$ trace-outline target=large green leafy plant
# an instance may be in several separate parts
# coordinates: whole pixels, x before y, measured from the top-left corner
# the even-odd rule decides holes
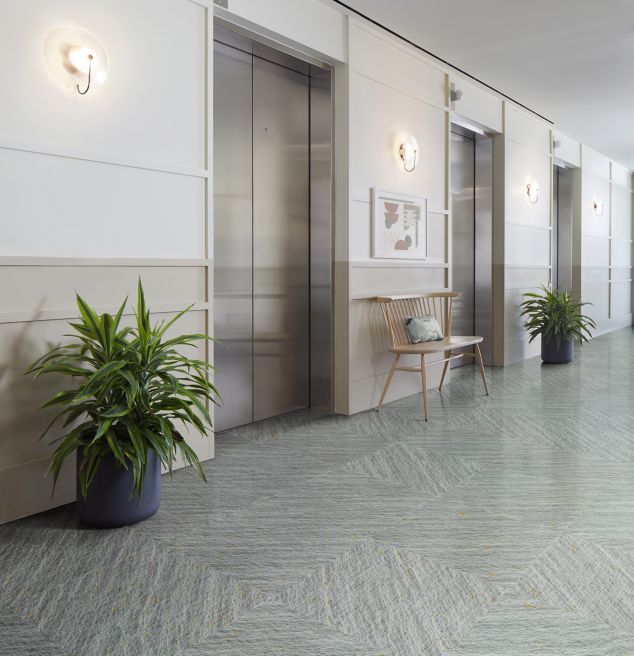
[[[74,387],[58,392],[42,407],[56,407],[58,411],[42,437],[59,421],[63,420],[64,431],[53,454],[48,470],[56,482],[64,460],[76,451],[80,452],[79,484],[82,495],[86,495],[101,459],[110,452],[125,469],[131,468],[135,491],[142,492],[149,451],[153,450],[171,473],[175,456],[178,452],[206,480],[199,460],[181,432],[192,428],[205,435],[212,424],[207,403],[217,401],[217,391],[209,379],[211,365],[204,360],[188,358],[182,350],[210,337],[202,334],[186,334],[167,339],[166,332],[191,306],[168,321],[151,325],[142,285],[139,279],[135,327],[119,327],[127,302],[127,298],[114,316],[106,313],[100,316],[77,294],[80,321],[69,324],[75,330],[73,343],[57,347],[36,361],[27,372],[39,376],[53,374],[69,376],[75,383]]]
[[[526,300],[521,303],[521,316],[525,318],[525,327],[529,333],[531,342],[539,335],[550,340],[554,339],[559,347],[562,341],[571,339],[579,343],[587,342],[591,336],[591,329],[596,329],[596,323],[589,317],[581,313],[581,308],[589,303],[577,302],[566,289],[559,289],[551,290],[543,286],[540,293],[531,292],[524,294]]]

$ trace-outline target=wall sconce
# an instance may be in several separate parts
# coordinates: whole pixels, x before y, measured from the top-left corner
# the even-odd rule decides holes
[[[602,200],[597,200],[596,198],[593,202],[593,209],[596,216],[599,217],[603,215],[604,209],[604,205]]]
[[[537,203],[539,199],[539,183],[535,180],[533,180],[526,185],[526,192],[530,203],[533,204]]]
[[[399,154],[400,158],[403,162],[404,168],[406,172],[413,172],[417,164],[419,152],[419,146],[417,141],[413,136],[409,136],[399,147]]]
[[[45,57],[49,70],[58,83],[70,92],[76,92],[81,95],[85,95],[92,86],[102,84],[106,78],[108,70],[108,58],[105,50],[96,37],[86,30],[66,29],[58,29],[51,33],[45,42]]]

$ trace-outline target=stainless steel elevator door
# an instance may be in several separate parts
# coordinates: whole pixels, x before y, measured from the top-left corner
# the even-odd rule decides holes
[[[475,256],[475,140],[461,134],[451,132],[451,165],[450,186],[452,201],[452,288],[461,294],[454,305],[452,333],[456,335],[474,335],[475,278],[474,274]],[[471,359],[461,359],[453,362],[459,364],[468,363]]]
[[[219,431],[310,406],[310,252],[309,217],[310,141],[309,80],[308,76],[217,41],[214,45],[214,315],[216,383],[224,402],[215,412],[215,429]]]
[[[253,371],[254,421],[309,407],[310,351],[309,314],[310,283],[309,224],[309,165],[310,151],[309,78],[302,74],[254,56],[253,73],[253,213],[254,239],[253,259],[254,315]]]
[[[215,411],[215,425],[217,431],[252,422],[253,413],[252,383],[253,373],[252,255],[253,251],[252,212],[252,55],[216,42],[214,46],[214,306],[214,347],[215,383],[221,393],[223,404]]]

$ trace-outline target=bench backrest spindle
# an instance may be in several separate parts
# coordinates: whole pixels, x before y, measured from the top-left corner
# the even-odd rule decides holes
[[[405,327],[405,321],[407,317],[427,315],[433,315],[441,326],[445,336],[451,335],[452,313],[453,299],[460,295],[456,292],[448,291],[446,292],[430,292],[417,295],[383,296],[377,297],[387,328],[391,348],[408,344],[409,340]]]

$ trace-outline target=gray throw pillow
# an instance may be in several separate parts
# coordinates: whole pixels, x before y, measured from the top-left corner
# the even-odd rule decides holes
[[[405,322],[406,331],[411,343],[417,343],[442,340],[443,336],[442,330],[436,318],[432,315],[424,315],[417,317],[406,317]]]

